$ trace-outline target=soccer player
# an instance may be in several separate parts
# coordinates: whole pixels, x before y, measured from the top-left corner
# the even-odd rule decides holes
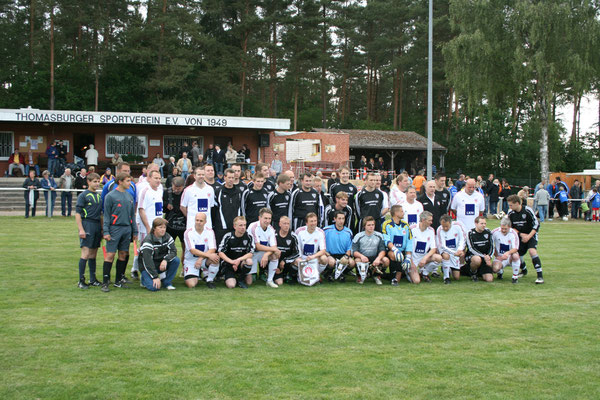
[[[180,208],[187,220],[186,227],[187,229],[195,227],[195,215],[199,212],[204,212],[207,216],[207,227],[212,229],[211,209],[214,205],[215,194],[213,188],[204,181],[205,172],[203,167],[196,167],[194,170],[195,183],[185,188],[182,196]]]
[[[215,237],[213,230],[205,226],[207,221],[206,214],[201,212],[196,214],[195,219],[195,227],[185,230],[184,237],[186,248],[184,255],[184,277],[185,283],[188,288],[192,288],[197,285],[200,277],[206,277],[206,284],[209,289],[215,289],[214,279],[219,271],[219,257],[216,251],[217,249]]]
[[[317,213],[311,212],[305,215],[305,225],[297,229],[295,233],[298,238],[300,254],[301,259],[318,268],[319,273],[323,272],[328,264],[328,261],[326,253],[326,243],[324,231],[317,227],[318,223]]]
[[[424,282],[431,282],[429,275],[437,270],[442,261],[442,257],[437,252],[437,246],[435,238],[436,234],[431,226],[433,217],[431,213],[427,211],[423,211],[419,217],[419,223],[411,228],[411,232],[413,240],[412,263],[411,267],[420,272]],[[416,281],[413,280],[413,283],[419,283],[420,280],[418,276]],[[410,276],[412,281],[413,277],[412,273]]]
[[[313,187],[317,192],[320,197],[321,203],[323,208],[320,212],[320,215],[323,215],[323,213],[325,206],[329,205],[330,201],[328,195],[322,190],[323,186],[323,180],[322,178],[318,176],[314,176],[313,181]]]
[[[275,189],[275,185],[268,179],[270,175],[269,166],[264,163],[258,163],[255,170],[263,176],[264,180],[262,187],[267,194],[273,192]],[[254,181],[248,184],[247,189],[253,188],[255,184]]]
[[[101,197],[102,205],[104,205],[104,200],[107,194],[112,191],[116,189],[118,185],[116,181],[116,176],[121,173],[129,175],[131,174],[131,169],[130,165],[126,162],[119,162],[116,167],[116,171],[109,182],[104,185],[102,190]],[[132,197],[135,202],[137,200],[136,185],[132,183],[127,191]]]
[[[334,219],[334,224],[326,226],[324,230],[328,255],[328,261],[329,269],[334,270],[338,261],[350,268],[350,271],[355,265],[352,255],[352,232],[345,224],[346,213],[338,210],[333,213]],[[338,192],[338,196],[347,196],[346,192]],[[345,279],[343,273],[338,279],[343,282]],[[329,273],[328,280],[332,281],[333,277]]]
[[[272,210],[273,214],[272,219],[272,226],[277,229],[279,228],[279,222],[280,218],[287,215],[289,211],[289,204],[291,196],[290,191],[292,184],[292,182],[289,176],[285,174],[280,174],[277,178],[277,185],[276,189],[268,194],[267,201],[267,207]]]
[[[443,211],[442,215],[448,213],[452,196],[451,196],[450,192],[446,187],[446,176],[443,172],[439,172],[434,176],[435,188],[435,197],[436,203],[439,203],[439,208]]]
[[[215,177],[215,170],[213,165],[211,164],[207,164],[203,166],[205,167],[204,168],[205,175],[204,182],[210,186],[216,191],[216,189],[220,184]]]
[[[383,270],[389,266],[390,261],[386,256],[384,236],[379,232],[375,231],[376,221],[372,216],[368,216],[363,219],[363,230],[354,237],[352,244],[352,253],[355,259],[355,263],[370,263],[370,271],[376,284],[382,285],[381,277]],[[358,277],[358,283],[363,284],[364,282],[360,275]]]
[[[380,221],[382,225],[384,223],[386,214],[390,211],[389,195],[386,191],[382,189],[382,176],[378,173],[376,173],[376,177],[377,181],[376,186],[378,190],[380,190],[384,197],[381,214],[381,217]]]
[[[350,177],[350,169],[344,166],[339,169],[338,173],[339,179],[339,183],[335,183],[328,188],[329,193],[331,198],[333,199],[337,198],[337,193],[343,192],[347,194],[347,201],[353,208],[354,204],[354,198],[358,191],[355,185],[349,181]],[[352,226],[349,227],[352,229]]]
[[[388,257],[390,260],[390,271],[392,275],[391,286],[397,286],[403,272],[408,275],[410,274],[412,279],[419,279],[418,271],[415,269],[411,270],[411,262],[413,245],[412,242],[412,234],[409,225],[403,220],[404,214],[403,208],[400,204],[396,204],[391,207],[391,219],[384,222],[382,229],[384,239],[384,243],[388,250]]]
[[[406,200],[406,191],[410,185],[409,181],[404,174],[399,174],[396,179],[396,184],[390,189],[390,193],[389,197],[391,206],[398,204],[403,204]]]
[[[450,207],[457,217],[457,220],[461,222],[465,227],[468,232],[475,227],[475,218],[478,216],[482,216],[485,208],[485,200],[481,194],[475,190],[475,180],[471,178],[467,180],[464,186],[464,191],[457,192],[451,202],[451,206]]]
[[[140,246],[141,282],[144,287],[151,291],[157,291],[164,287],[168,290],[175,290],[175,287],[171,284],[176,274],[180,261],[177,255],[175,243],[172,237],[166,232],[167,228],[167,221],[162,218],[157,218],[153,220],[152,227]]]
[[[355,207],[357,215],[359,219],[359,228],[364,229],[364,219],[369,216],[374,218],[376,225],[375,229],[379,232],[381,231],[381,224],[380,219],[382,215],[381,213],[383,209],[384,197],[383,193],[378,189],[376,188],[377,182],[377,178],[374,173],[368,173],[365,186],[357,193],[355,200]]]
[[[179,237],[182,249],[182,254],[185,254],[185,246],[184,233],[186,229],[186,218],[183,214],[180,208],[181,199],[184,188],[184,179],[179,176],[173,178],[171,186],[163,192],[163,196],[164,218],[168,221],[167,232],[175,241]]]
[[[274,277],[274,282],[278,285],[282,285],[285,277],[290,277],[290,282],[297,281],[298,267],[298,263],[300,259],[299,243],[298,238],[294,233],[290,231],[290,219],[286,216],[281,216],[279,223],[279,230],[276,236],[277,246],[281,253],[279,261],[279,264]]]
[[[267,198],[268,192],[263,187],[265,181],[265,177],[262,173],[258,172],[253,175],[253,186],[249,185],[247,190],[242,193],[241,202],[241,214],[246,217],[246,220],[249,225],[258,220],[259,215],[259,211],[267,206]]]
[[[478,282],[478,276],[482,277],[485,282],[493,282],[492,256],[494,251],[494,245],[491,231],[486,228],[487,221],[485,217],[478,215],[475,219],[475,227],[467,232],[467,243],[468,249],[465,258],[466,263],[461,269],[461,273],[471,277],[474,282]]]
[[[232,171],[234,172],[234,176],[233,185],[239,190],[240,194],[244,192],[247,188],[247,186],[241,179],[241,174],[242,170],[241,165],[236,163],[231,166]]]
[[[316,190],[312,187],[313,183],[313,175],[309,172],[300,174],[299,178],[301,182],[301,187],[292,192],[289,206],[288,215],[292,221],[295,230],[303,226],[306,220],[306,216],[311,213],[314,213],[317,217],[318,222],[320,222],[322,217],[320,213],[323,209],[323,205],[320,197]]]
[[[518,283],[518,279],[520,264],[520,258],[518,252],[520,243],[517,231],[511,228],[512,224],[508,217],[503,217],[501,221],[500,226],[492,231],[492,236],[494,244],[495,250],[494,254],[495,258],[492,267],[493,271],[497,273],[497,278],[502,279],[504,267],[510,264],[513,270],[512,283]]]
[[[338,191],[335,197],[335,204],[326,206],[324,213],[324,225],[327,226],[335,224],[335,213],[339,211],[343,212],[345,215],[344,225],[351,229],[354,227],[353,214],[353,210],[348,204],[349,199],[348,194],[342,191]]]
[[[100,246],[102,238],[102,205],[100,196],[96,192],[100,184],[100,176],[94,172],[86,176],[88,188],[78,196],[76,204],[75,214],[75,218],[78,228],[80,241],[81,255],[79,262],[79,280],[78,287],[81,289],[86,289],[90,286],[101,286],[100,282],[96,279],[96,261],[97,251]],[[86,262],[89,267],[90,282],[89,285],[85,283],[85,272]]]
[[[463,225],[458,221],[453,221],[451,215],[445,214],[440,217],[440,225],[437,229],[436,238],[438,251],[442,258],[442,268],[444,281],[445,285],[450,283],[450,271],[452,271],[452,276],[457,281],[460,277],[461,260],[464,261],[466,244],[466,233]]]
[[[587,200],[587,201],[591,203],[591,207],[592,211],[591,216],[591,221],[600,222],[600,193],[598,193],[598,190],[595,186],[591,191],[591,192]]]
[[[104,215],[103,232],[106,242],[106,255],[103,267],[103,284],[101,289],[104,293],[109,291],[109,284],[112,265],[116,253],[118,250],[118,258],[116,264],[116,276],[114,286],[123,288],[127,287],[124,275],[126,268],[130,242],[137,240],[138,231],[134,219],[135,212],[134,205],[134,200],[130,194],[126,193],[131,184],[131,176],[122,172],[116,176],[117,188],[106,195],[103,209]]]
[[[441,216],[447,213],[447,203],[444,204],[440,202],[440,198],[436,194],[436,184],[434,180],[430,180],[424,184],[425,189],[424,193],[416,199],[423,205],[423,210],[431,212],[433,216],[433,220],[432,227],[435,231],[440,226],[440,220]]]
[[[250,272],[252,268],[252,259],[255,248],[253,239],[246,230],[246,221],[244,216],[238,216],[233,220],[234,231],[226,233],[222,241],[219,246],[219,257],[221,260],[221,265],[225,279],[226,288],[235,288],[237,283],[238,287],[245,289],[252,283],[252,276]]]
[[[250,224],[247,231],[254,241],[255,251],[252,260],[252,267],[250,274],[258,274],[258,265],[262,268],[268,268],[268,272],[266,285],[272,288],[276,288],[279,286],[273,280],[278,266],[281,253],[277,246],[276,233],[274,229],[271,225],[272,213],[270,209],[266,208],[262,208],[259,212],[259,216],[258,220]]]
[[[226,169],[224,173],[224,184],[217,187],[215,194],[214,207],[212,208],[213,222],[213,226],[217,242],[220,243],[225,234],[234,230],[234,219],[241,214],[240,210],[242,193],[234,184],[235,173],[233,169]]]
[[[536,284],[544,284],[541,262],[537,252],[537,241],[538,243],[537,233],[540,227],[539,223],[532,209],[521,204],[521,198],[516,195],[510,195],[507,199],[510,210],[507,216],[510,219],[512,226],[519,234],[520,243],[518,252],[522,262],[526,253],[529,252],[535,269],[537,274]],[[527,267],[522,267],[522,273],[524,277],[527,273]]]
[[[406,192],[406,201],[401,204],[404,212],[405,219],[411,228],[420,222],[419,215],[424,211],[423,204],[416,199],[417,195],[416,188],[410,185]]]

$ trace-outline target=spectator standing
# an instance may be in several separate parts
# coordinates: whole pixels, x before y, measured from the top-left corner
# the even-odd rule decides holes
[[[465,181],[465,175],[460,173],[459,178],[454,184],[454,185],[459,193],[460,192],[464,186],[466,182]]]
[[[30,149],[25,159],[26,164],[25,167],[25,175],[29,175],[29,170],[34,167],[36,175],[37,176],[41,175],[40,174],[40,169],[38,164],[35,160],[32,150]]]
[[[271,167],[276,173],[278,176],[283,170],[283,166],[282,162],[279,157],[279,153],[275,153],[274,159],[272,160]]]
[[[168,176],[166,180],[165,187],[171,187],[172,183],[176,177],[181,177],[180,171],[179,168],[175,167],[174,167],[172,171],[172,174]],[[184,183],[185,185],[185,181],[184,179]]]
[[[205,151],[204,156],[204,161],[207,163],[213,163],[214,153],[214,148],[213,144],[209,144],[208,149]]]
[[[29,211],[31,208],[31,216],[35,217],[36,208],[37,202],[39,195],[38,189],[41,189],[41,185],[40,181],[36,178],[34,170],[30,170],[28,176],[23,183],[22,187],[29,190],[24,191],[24,196],[26,207],[25,214],[25,218],[29,218]]]
[[[574,220],[579,218],[579,213],[581,202],[580,200],[583,198],[583,191],[581,186],[579,180],[575,180],[573,186],[570,191],[571,200],[572,199],[576,201],[571,202],[571,216]]]
[[[75,182],[75,178],[72,174],[70,168],[66,168],[64,174],[59,178],[58,183],[58,189],[64,189],[64,191],[61,191],[61,212],[62,216],[71,216],[72,206],[72,193],[71,189],[73,189]]]
[[[217,176],[222,176],[223,174],[223,169],[225,161],[225,152],[221,149],[219,145],[215,145],[214,151],[213,162]]]
[[[540,222],[544,222],[547,217],[548,213],[548,205],[550,200],[550,196],[548,192],[543,185],[537,191],[534,196],[534,201],[537,206],[539,217]]]
[[[106,168],[105,172],[102,177],[101,182],[102,185],[105,185],[113,179],[112,171],[111,168]]]
[[[123,160],[120,154],[116,152],[115,152],[112,158],[111,159],[111,164],[115,166],[123,162]]]
[[[98,151],[95,149],[93,144],[90,144],[89,149],[86,151],[85,156],[87,163],[88,168],[91,166],[97,166],[98,164]]]
[[[87,177],[87,172],[85,168],[83,168],[76,174],[75,178],[74,187],[77,189],[82,189],[84,190],[88,188]]]
[[[173,175],[173,169],[176,168],[175,158],[172,155],[170,158],[169,156],[169,161],[165,166],[164,171],[165,169],[166,176],[167,178]]]
[[[381,186],[381,190],[388,194],[390,193],[390,189],[392,184],[392,180],[387,170],[383,170],[382,172],[381,181],[382,182]]]
[[[234,149],[233,147],[230,143],[227,148],[227,151],[225,155],[227,166],[227,168],[231,168],[231,166],[237,162],[237,157],[238,153]]]
[[[177,163],[177,167],[181,172],[182,177],[187,180],[188,174],[189,176],[192,171],[192,164],[190,160],[187,156],[188,152],[183,152],[182,154],[182,158],[179,159]]]
[[[502,179],[502,186],[499,193],[499,197],[503,198],[502,206],[502,210],[504,214],[508,214],[508,204],[507,199],[511,194],[512,189],[511,188],[506,179]]]
[[[50,175],[54,176],[56,173],[58,161],[58,152],[55,146],[55,143],[51,143],[46,150],[46,154],[48,158],[48,170],[50,174]]]
[[[191,153],[192,149],[191,145],[190,147],[187,141],[185,141],[184,140],[183,145],[179,153],[179,157],[177,158],[182,158],[184,152],[188,154],[188,155]]]
[[[164,178],[164,170],[165,164],[164,160],[160,155],[160,153],[156,153],[154,160],[153,158],[153,163],[159,166],[159,170],[161,175],[161,178]]]
[[[24,164],[25,160],[23,156],[16,150],[15,150],[13,154],[10,156],[9,161],[9,171],[8,169],[9,176],[13,176],[13,170],[16,168],[20,169],[23,177],[26,174]]]
[[[424,170],[419,170],[418,174],[414,177],[413,182],[413,187],[414,185],[418,195],[419,194],[422,193],[422,188],[423,184],[426,180],[424,176]]]
[[[56,146],[58,153],[58,159],[64,164],[66,164],[67,148],[68,147],[64,144],[63,140],[59,140],[57,146]]]
[[[190,153],[190,158],[194,167],[198,166],[199,164],[199,155],[202,154],[200,150],[196,141],[192,141],[192,148]],[[161,174],[162,176],[162,171]]]
[[[46,203],[46,217],[52,218],[55,203],[56,195],[56,191],[57,185],[55,181],[48,170],[45,170],[42,174],[41,186],[44,190],[45,188],[44,195]]]
[[[500,191],[500,183],[498,179],[494,179],[488,190],[489,196],[489,202],[490,204],[489,213],[494,215],[498,213],[498,206]]]
[[[378,159],[378,160],[376,163],[376,168],[380,171],[386,171],[385,164],[383,157],[380,156]]]

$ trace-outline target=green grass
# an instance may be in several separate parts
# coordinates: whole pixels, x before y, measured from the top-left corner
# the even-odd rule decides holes
[[[311,288],[294,286],[271,290],[261,283],[246,290],[226,290],[221,282],[216,291],[185,289],[181,277],[175,280],[176,291],[152,293],[137,287],[102,293],[96,288],[84,291],[77,289],[78,240],[74,219],[0,217],[0,391],[2,399],[43,398],[234,398],[371,399],[394,398],[425,399],[453,398],[516,399],[564,398],[597,399],[600,379],[598,244],[600,224],[551,222],[543,224],[539,248],[547,284],[536,287],[534,270],[516,286],[509,279],[489,284],[462,280],[446,287],[439,281],[413,286],[403,282],[400,287],[347,284],[325,284]]]

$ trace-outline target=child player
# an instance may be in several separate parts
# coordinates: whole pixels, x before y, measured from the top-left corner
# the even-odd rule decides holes
[[[102,239],[102,205],[101,196],[96,192],[100,183],[100,176],[95,173],[91,173],[86,176],[88,188],[77,197],[75,218],[78,228],[80,241],[81,255],[79,262],[79,280],[78,287],[81,289],[87,289],[91,286],[101,286],[101,284],[96,278],[96,255]],[[85,283],[85,272],[86,262],[89,267],[90,280],[89,285]]]

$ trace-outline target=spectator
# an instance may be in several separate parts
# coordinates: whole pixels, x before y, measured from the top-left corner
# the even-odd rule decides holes
[[[492,188],[494,178],[494,174],[489,174],[487,180],[482,183],[482,188],[483,190],[486,203],[486,210],[484,214],[486,216],[491,213],[490,208],[490,191]]]
[[[190,147],[187,141],[185,141],[183,142],[183,146],[181,149],[179,153],[179,159],[183,157],[183,154],[184,152],[188,154],[188,155],[191,153],[192,149],[191,145]]]
[[[171,187],[173,182],[176,177],[181,177],[180,171],[179,168],[175,167],[174,167],[172,171],[172,174],[168,176],[165,183],[165,187],[167,188]],[[185,179],[184,182],[185,184]]]
[[[580,200],[583,198],[583,191],[581,186],[579,180],[575,179],[573,186],[570,191],[571,200],[572,199],[576,201],[571,202],[571,216],[574,220],[579,218],[579,213],[581,202]]]
[[[251,157],[251,152],[247,145],[248,144],[243,144],[242,148],[246,163],[250,163],[251,162],[250,155]]]
[[[112,173],[111,168],[106,168],[105,172],[102,177],[101,182],[102,185],[104,185],[111,181],[113,177]]]
[[[111,164],[115,166],[123,162],[123,160],[120,154],[116,152],[115,152],[112,158],[111,159]]]
[[[56,148],[58,152],[58,158],[62,164],[66,164],[67,147],[64,143],[63,140],[59,140],[57,146],[56,144]]]
[[[66,189],[63,191],[61,191],[61,212],[62,216],[71,216],[72,206],[72,191],[69,190],[74,188],[75,181],[75,177],[71,173],[71,169],[66,167],[64,174],[59,178],[57,186],[60,189]]]
[[[489,196],[489,205],[490,203],[489,212],[490,214],[495,215],[498,213],[498,206],[500,190],[500,183],[498,179],[494,179],[490,185],[488,190]]]
[[[367,166],[368,162],[367,161],[366,156],[362,155],[359,162],[359,169],[363,170],[368,167]]]
[[[17,168],[21,170],[21,176],[25,176],[25,169],[24,164],[25,160],[23,156],[16,150],[15,150],[13,154],[10,156],[9,161],[9,168],[8,173],[10,177],[11,175],[12,177],[14,168]]]
[[[192,164],[190,160],[187,156],[187,152],[183,152],[182,157],[182,158],[178,160],[177,164],[177,168],[181,171],[181,174],[184,179],[187,179],[188,175],[191,173],[192,169]]]
[[[190,158],[194,167],[199,166],[199,155],[202,155],[201,151],[198,146],[197,141],[193,141],[192,144],[192,148],[190,154]],[[162,176],[162,171],[161,174]]]
[[[58,152],[55,146],[55,143],[51,143],[46,150],[46,154],[48,158],[48,170],[50,174],[50,175],[54,176],[55,175],[58,168]]]
[[[528,186],[524,186],[517,194],[522,200],[522,204],[526,206],[527,206],[527,200],[529,196],[529,188]]]
[[[29,218],[29,211],[31,208],[31,216],[35,217],[36,208],[37,202],[39,195],[38,189],[41,189],[41,185],[40,181],[36,178],[34,170],[30,170],[27,177],[23,183],[22,187],[29,190],[24,191],[24,196],[26,207],[25,214],[25,218]]]
[[[227,151],[225,157],[226,158],[227,168],[231,168],[231,166],[237,162],[237,157],[238,153],[234,149],[233,147],[230,143],[227,148]]]
[[[369,158],[369,161],[367,165],[367,169],[371,172],[376,170],[376,166],[375,163],[374,158]]]
[[[565,186],[560,185],[558,191],[554,197],[559,214],[559,217],[565,219],[563,220],[568,220],[567,214],[568,216],[568,192]]]
[[[385,168],[385,163],[383,157],[380,156],[376,164],[376,168],[381,171],[383,171],[387,168]]]
[[[534,201],[537,206],[540,222],[544,222],[547,217],[548,213],[548,205],[550,200],[550,196],[548,192],[543,185],[537,190],[534,196]]]
[[[90,144],[89,149],[86,151],[85,156],[87,163],[88,168],[91,166],[97,166],[98,164],[98,151],[95,149],[93,144]]]
[[[44,195],[46,203],[46,216],[52,219],[56,196],[56,191],[57,185],[54,179],[50,176],[50,172],[46,169],[42,174],[41,186],[44,190],[45,188]]]
[[[74,186],[77,189],[84,190],[88,188],[87,179],[87,172],[85,168],[83,168],[76,174]]]
[[[283,170],[283,166],[282,162],[279,157],[279,153],[275,153],[274,159],[272,160],[271,167],[276,173],[278,176]]]
[[[223,169],[225,161],[225,153],[222,149],[221,151],[220,145],[216,144],[214,150],[213,162],[217,176],[221,176],[223,173]]]
[[[164,178],[164,170],[165,164],[164,160],[160,155],[160,153],[156,153],[154,160],[153,158],[153,163],[158,165],[160,170],[161,178]]]
[[[554,183],[547,186],[547,190],[550,195],[551,199],[549,205],[549,216],[548,220],[552,220],[554,216],[554,211],[555,205],[558,209],[560,206],[560,201],[556,199],[561,187],[564,187],[568,196],[569,189],[566,183],[562,182],[559,176],[557,176]]]
[[[419,170],[418,174],[414,177],[413,182],[413,187],[414,185],[417,192],[417,194],[422,193],[421,189],[425,180],[424,174],[424,170]]]
[[[339,183],[339,181],[338,176],[336,171],[333,171],[330,176],[330,177],[327,182],[328,191],[331,188],[334,183]]]
[[[164,169],[165,169],[166,175],[167,178],[173,175],[173,169],[176,168],[175,158],[171,156],[170,158],[169,156],[169,161],[166,165]]]
[[[251,181],[252,183],[252,174],[250,169],[246,169],[244,172],[244,176],[243,176],[242,180],[247,186]]]
[[[147,289],[151,291],[157,291],[164,287],[168,290],[173,290],[176,288],[171,284],[175,276],[180,263],[173,238],[167,232],[168,221],[162,218],[157,218],[153,220],[151,231],[144,239],[140,247],[141,275],[141,284]]]
[[[210,163],[211,164],[213,163],[214,153],[214,148],[213,144],[209,144],[208,148],[205,152],[204,155],[204,159],[206,163]]]
[[[29,171],[31,167],[35,169],[36,176],[40,176],[40,169],[38,163],[35,162],[34,156],[32,151],[31,148],[28,152],[27,156],[25,158],[27,165],[25,165],[25,175],[29,175]],[[39,155],[38,158],[39,160]]]
[[[457,191],[461,191],[465,184],[465,175],[460,173],[459,178],[454,184],[455,188],[456,186]]]
[[[506,179],[502,179],[502,186],[499,193],[499,197],[503,198],[502,205],[502,211],[505,215],[506,214],[508,213],[508,204],[507,199],[511,194],[512,190]]]

